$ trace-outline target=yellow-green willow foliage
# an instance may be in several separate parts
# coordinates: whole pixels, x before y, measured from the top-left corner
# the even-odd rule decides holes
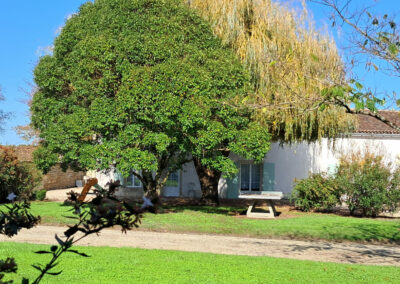
[[[318,139],[322,137],[334,137],[341,133],[351,130],[354,124],[350,116],[345,113],[344,109],[330,105],[325,107],[319,107],[322,101],[321,90],[334,85],[343,83],[345,77],[342,62],[333,40],[316,30],[313,21],[309,19],[305,5],[300,13],[287,6],[267,0],[182,0],[211,23],[214,32],[222,41],[226,45],[234,49],[240,59],[249,71],[255,91],[243,102],[257,109],[257,119],[266,125],[275,138],[285,141],[308,140]]]

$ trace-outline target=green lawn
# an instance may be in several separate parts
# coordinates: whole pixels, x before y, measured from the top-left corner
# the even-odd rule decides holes
[[[59,268],[54,271],[63,270],[61,276],[47,276],[42,283],[400,283],[400,269],[396,267],[387,267],[339,264],[261,257],[217,255],[213,254],[126,248],[92,247],[80,247],[79,251],[89,254],[90,258],[81,257],[74,254],[67,254],[63,256]],[[17,278],[15,283],[20,283],[21,275],[33,280],[38,273],[30,265],[34,263],[45,263],[48,259],[49,255],[37,255],[32,252],[42,249],[47,249],[49,246],[13,243],[0,243],[0,257],[14,256],[19,266],[19,273],[12,278]]]
[[[163,209],[161,214],[145,214],[141,228],[150,230],[178,232],[191,232],[259,237],[278,237],[308,239],[363,241],[400,242],[400,219],[375,219],[344,217],[331,214],[324,214],[293,212],[285,213],[273,220],[263,220],[251,219],[233,215],[244,209],[225,207],[216,208],[195,206],[189,207],[176,206]],[[32,207],[32,213],[42,216],[42,224],[66,224],[74,221],[63,216],[70,215],[70,207],[54,202],[33,202]]]

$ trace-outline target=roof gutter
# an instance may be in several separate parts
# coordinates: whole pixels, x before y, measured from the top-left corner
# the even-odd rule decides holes
[[[394,139],[400,139],[400,133],[398,134],[394,134],[376,133],[353,133],[352,135],[351,133],[349,137],[354,138],[377,138]]]

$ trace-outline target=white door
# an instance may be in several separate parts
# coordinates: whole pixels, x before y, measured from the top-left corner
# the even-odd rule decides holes
[[[163,195],[167,197],[179,197],[180,195],[180,176],[179,171],[177,171],[175,172],[170,174],[165,186],[164,187],[163,191]]]

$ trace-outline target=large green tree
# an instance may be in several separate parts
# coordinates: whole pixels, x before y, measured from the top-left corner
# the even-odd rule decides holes
[[[61,33],[55,40],[53,55],[43,56],[35,69],[34,76],[38,89],[34,96],[31,109],[33,126],[40,132],[41,146],[34,156],[40,169],[46,170],[57,161],[74,168],[99,169],[117,168],[125,177],[132,172],[140,179],[146,192],[152,195],[157,195],[167,180],[169,173],[181,167],[191,155],[208,167],[212,164],[217,170],[229,173],[236,171],[226,153],[232,151],[257,158],[266,154],[269,145],[260,143],[268,140],[268,134],[252,124],[251,112],[230,107],[229,102],[243,98],[247,93],[248,78],[243,68],[229,48],[225,48],[213,34],[209,25],[194,12],[177,0],[97,0],[83,5],[77,14],[67,21]],[[249,138],[251,128],[257,133],[259,144],[252,142]]]

